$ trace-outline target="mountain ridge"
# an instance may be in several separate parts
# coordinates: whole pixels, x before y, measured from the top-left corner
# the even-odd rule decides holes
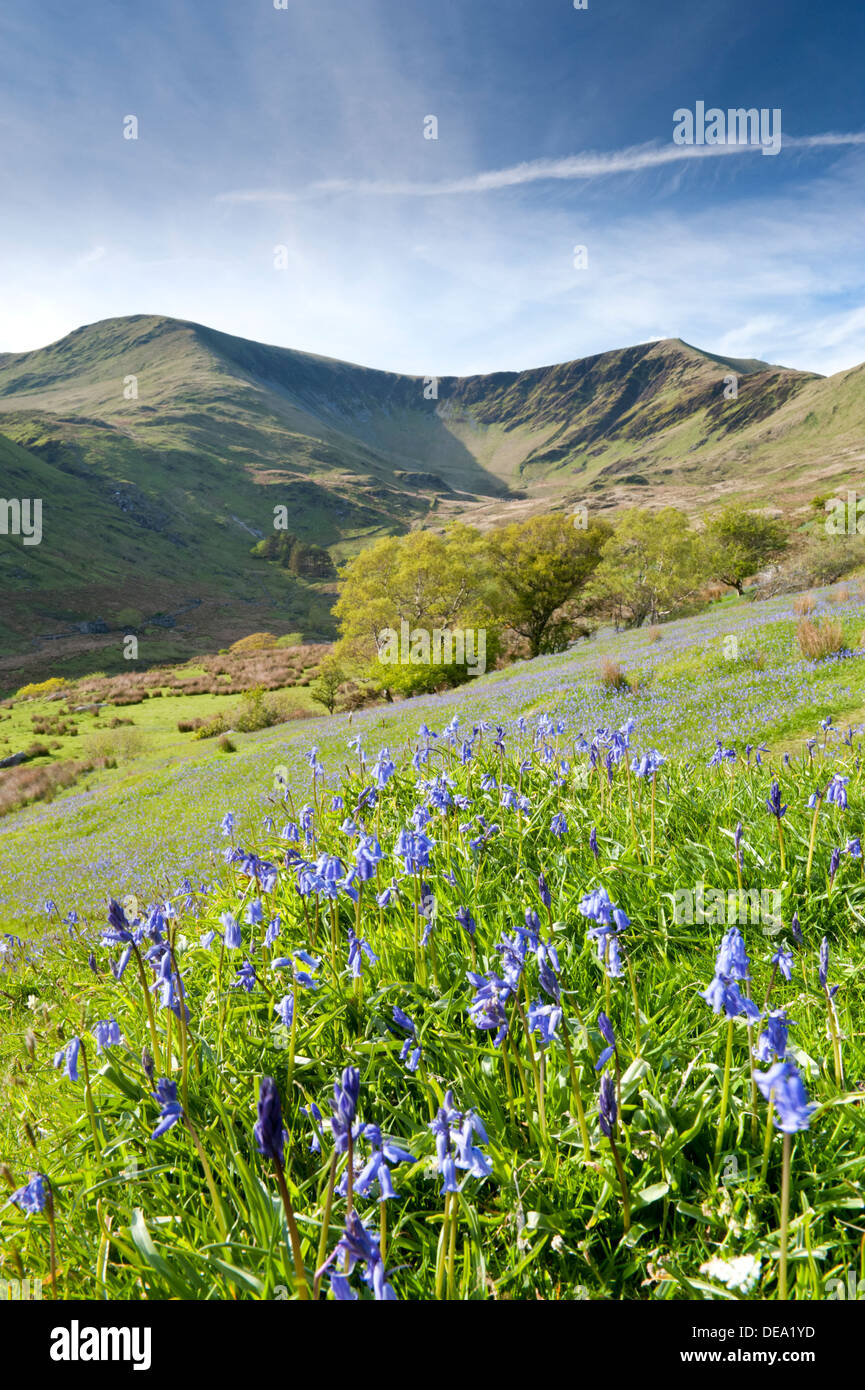
[[[860,476],[865,456],[865,365],[828,378],[765,362],[710,353],[676,338],[655,340],[547,366],[469,376],[415,377],[239,337],[190,321],[145,313],[87,324],[42,349],[0,354],[0,494],[45,497],[44,543],[25,549],[12,537],[0,536],[0,578],[5,598],[0,624],[0,672],[80,656],[81,625],[114,627],[119,615],[173,613],[195,598],[192,617],[161,638],[160,654],[188,654],[258,627],[328,637],[333,584],[306,581],[250,556],[251,539],[272,529],[275,506],[285,506],[298,537],[328,547],[337,563],[380,535],[462,519],[484,527],[580,501],[601,512],[635,504],[705,510],[735,495],[754,505],[801,511],[818,488]],[[57,613],[70,614],[69,644],[57,635]],[[110,636],[101,646],[112,660]]]

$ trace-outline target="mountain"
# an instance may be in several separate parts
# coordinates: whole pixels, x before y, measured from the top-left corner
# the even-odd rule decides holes
[[[138,632],[141,660],[187,657],[258,629],[329,636],[333,581],[310,581],[249,555],[256,540],[272,532],[275,507],[286,507],[292,532],[329,550],[337,562],[377,536],[461,517],[482,526],[579,501],[598,509],[636,503],[702,509],[732,495],[793,511],[817,491],[845,486],[861,474],[865,417],[865,366],[827,379],[758,361],[719,357],[671,338],[547,367],[431,382],[237,338],[196,324],[155,316],[132,316],[88,325],[41,350],[0,354],[0,495],[43,499],[43,542],[25,547],[21,537],[0,535],[0,687],[30,672],[119,665],[124,632]],[[737,399],[725,399],[725,381],[737,379]]]

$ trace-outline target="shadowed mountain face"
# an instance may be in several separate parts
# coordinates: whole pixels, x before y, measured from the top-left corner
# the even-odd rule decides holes
[[[195,324],[148,315],[92,324],[37,352],[0,355],[0,497],[42,499],[42,541],[27,547],[20,536],[0,534],[0,686],[13,683],[12,674],[72,665],[116,665],[124,632],[139,632],[141,660],[185,657],[259,628],[328,636],[332,584],[314,584],[249,555],[255,540],[272,532],[275,508],[287,508],[289,530],[343,558],[381,534],[463,518],[483,526],[580,501],[598,509],[629,504],[678,505],[697,511],[732,496],[793,509],[818,491],[850,484],[861,472],[865,418],[865,367],[825,379],[755,361],[718,358],[673,338],[530,371],[426,381],[232,337]]]

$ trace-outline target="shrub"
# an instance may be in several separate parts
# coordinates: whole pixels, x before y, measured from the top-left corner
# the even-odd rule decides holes
[[[38,698],[66,688],[69,683],[57,678],[49,678],[44,681],[26,684],[17,691],[16,698]]]
[[[233,653],[264,650],[276,647],[278,640],[274,634],[266,632],[257,632],[249,635],[232,644],[229,650]]]
[[[802,655],[809,660],[817,661],[844,650],[843,627],[839,619],[823,615],[818,624],[807,617],[802,617],[797,625],[796,637]]]
[[[621,691],[630,689],[628,678],[619,663],[609,658],[603,658],[599,668],[599,675],[602,686],[609,691]]]
[[[236,746],[224,733],[219,739],[217,743],[217,748],[220,753],[230,753],[236,751]]]
[[[648,641],[653,644],[659,643],[662,639],[662,633],[660,628],[656,625],[652,625],[648,631]]]
[[[801,616],[806,616],[814,612],[816,605],[814,598],[811,594],[803,594],[794,599],[793,604],[793,609],[795,613]]]
[[[841,604],[850,600],[851,592],[845,584],[831,595],[831,601],[836,604]]]

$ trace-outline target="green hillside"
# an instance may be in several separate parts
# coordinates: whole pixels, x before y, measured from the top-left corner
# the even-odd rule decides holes
[[[275,507],[285,507],[294,534],[328,548],[337,562],[378,535],[461,517],[482,526],[583,499],[599,509],[637,503],[700,510],[734,494],[796,512],[816,493],[849,484],[862,473],[865,367],[825,379],[756,361],[722,358],[671,338],[531,371],[438,380],[435,399],[424,381],[232,337],[198,325],[155,316],[135,316],[86,326],[42,350],[0,356],[0,495],[43,498],[43,541],[25,548],[19,537],[0,537],[0,685],[9,686],[54,670],[118,669],[125,630],[139,633],[141,661],[184,659],[258,629],[331,637],[333,581],[310,582],[250,555],[252,544],[272,531]],[[724,381],[738,377],[738,399],[724,399]]]

